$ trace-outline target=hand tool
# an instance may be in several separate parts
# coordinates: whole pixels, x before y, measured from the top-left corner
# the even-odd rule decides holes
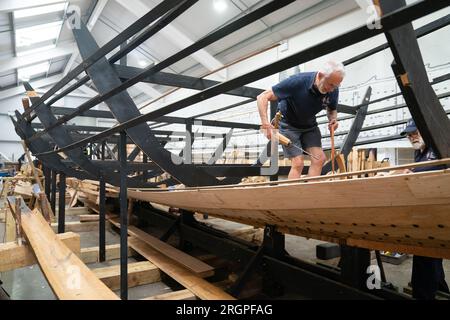
[[[294,147],[313,158],[317,160],[319,160],[320,159],[316,156],[306,151],[302,148],[292,143],[292,141],[288,138],[279,132],[279,123],[282,117],[283,117],[280,111],[278,111],[272,121],[272,124],[276,130],[275,134],[275,138],[283,145],[287,147]]]

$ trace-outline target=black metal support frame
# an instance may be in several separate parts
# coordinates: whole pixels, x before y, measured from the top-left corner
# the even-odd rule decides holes
[[[102,173],[99,180],[100,184],[99,185],[99,262],[104,262],[106,259],[106,197],[106,193],[105,180]]]
[[[51,191],[50,202],[52,211],[55,213],[56,207],[56,202],[57,184],[57,172],[53,170],[52,169],[51,176]]]
[[[122,300],[128,300],[128,230],[127,189],[127,172],[126,168],[127,164],[126,137],[126,133],[122,132],[120,136],[119,155],[119,159],[121,163],[120,186],[119,198],[120,204],[120,296]]]
[[[66,177],[65,173],[61,172],[59,175],[59,199],[58,226],[58,233],[64,233],[65,231],[65,209],[66,205],[65,201],[66,187]]]
[[[181,220],[178,225],[179,235],[182,240],[227,260],[236,262],[239,266],[243,266],[240,279],[241,283],[233,288],[241,289],[248,279],[249,271],[245,273],[246,269],[264,274],[267,279],[286,289],[292,290],[303,296],[312,299],[393,299],[411,299],[406,295],[396,292],[390,288],[383,286],[378,290],[369,291],[354,287],[346,283],[340,272],[323,266],[296,259],[288,255],[284,248],[284,236],[269,226],[265,231],[268,236],[263,250],[253,244],[234,238],[223,232],[206,226],[194,220],[191,213],[189,219]],[[139,223],[157,225],[166,230],[175,223],[178,217],[155,209],[145,203],[135,202],[134,212],[139,219]],[[358,270],[354,269],[344,270],[344,274],[350,274],[350,270]],[[349,264],[353,262],[348,259]]]

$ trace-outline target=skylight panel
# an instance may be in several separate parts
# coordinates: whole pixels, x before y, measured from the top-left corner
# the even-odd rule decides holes
[[[50,50],[56,48],[56,44],[52,44],[50,45],[42,46],[40,47],[28,50],[25,50],[17,51],[17,57],[19,57],[29,55],[34,53],[38,53],[43,51]],[[23,47],[23,49],[25,48],[27,47]]]
[[[57,39],[61,29],[63,21],[54,22],[18,29],[16,29],[16,44],[17,48],[22,47],[30,46],[34,44]]]
[[[47,72],[49,68],[49,62],[47,61],[45,62],[18,69],[18,78],[23,81],[29,81],[33,76],[44,73],[48,73]]]
[[[27,9],[17,10],[13,12],[14,17],[15,19],[19,19],[34,16],[51,13],[55,12],[64,11],[66,7],[67,3],[63,2],[64,3],[60,3],[49,5],[48,5],[37,7]]]

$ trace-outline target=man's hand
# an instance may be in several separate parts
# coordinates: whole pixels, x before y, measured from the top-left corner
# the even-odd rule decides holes
[[[329,121],[328,126],[329,131],[331,132],[331,128],[333,128],[335,132],[338,129],[339,125],[338,121],[337,119],[333,119]]]
[[[272,130],[274,130],[275,129],[271,123],[263,123],[260,128],[261,128],[261,132],[270,140],[272,135]]]

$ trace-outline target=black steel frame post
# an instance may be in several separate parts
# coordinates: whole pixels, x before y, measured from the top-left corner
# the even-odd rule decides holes
[[[197,222],[194,217],[194,213],[183,209],[179,209],[180,216],[179,218],[180,222],[178,223],[179,239],[179,244],[178,246],[180,250],[187,250],[188,248],[181,226],[184,225],[192,225],[196,223]]]
[[[148,170],[144,170],[142,173],[142,178],[144,183],[147,182]],[[143,154],[143,162],[144,164],[148,163],[148,157],[144,152]]]
[[[66,204],[65,203],[66,183],[66,176],[64,172],[60,172],[59,175],[59,202],[58,223],[58,233],[64,233],[65,231],[65,208]]]
[[[342,245],[341,248],[341,259],[340,263],[341,271],[341,278],[342,282],[360,290],[367,291],[367,280],[369,276],[367,273],[367,269],[370,264],[370,256],[371,258],[370,250],[366,249],[358,248]]]
[[[276,226],[267,225],[264,230],[264,238],[262,243],[254,255],[245,267],[243,271],[237,280],[229,290],[230,294],[234,296],[238,296],[243,287],[244,287],[245,283],[253,273],[254,269],[259,265],[264,255],[268,255],[276,258],[280,258],[285,255],[285,236],[281,233],[276,230]]]
[[[106,229],[105,231],[106,225],[106,206],[105,185],[105,181],[103,173],[102,173],[99,180],[100,183],[99,188],[99,262],[103,262],[106,261]]]
[[[51,169],[46,166],[43,167],[44,179],[44,185],[45,193],[47,197],[47,199],[50,199],[51,189]]]
[[[272,225],[266,225],[264,232],[264,239],[263,243],[266,248],[266,254],[278,259],[282,257],[286,254],[285,247],[285,234],[278,232],[276,226]]]
[[[128,236],[127,205],[127,155],[126,144],[127,136],[124,130],[120,134],[119,151],[119,155],[121,171],[120,174],[120,191],[119,195],[120,207],[120,296],[122,300],[128,300]]]
[[[51,193],[50,200],[51,208],[54,214],[56,211],[56,193],[57,187],[56,183],[57,173],[56,171],[52,170],[51,175]]]
[[[167,230],[159,239],[162,241],[167,242],[171,235],[175,233],[175,231],[179,230],[179,226],[181,222],[182,218],[182,215],[181,214]]]

